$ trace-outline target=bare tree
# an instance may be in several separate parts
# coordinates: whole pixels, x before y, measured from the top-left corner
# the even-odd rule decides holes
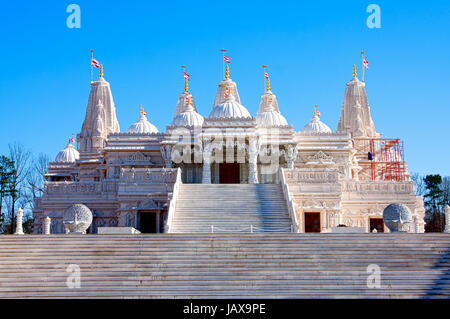
[[[426,190],[423,176],[418,173],[412,173],[411,178],[413,180],[415,187],[415,191],[417,196],[424,196],[426,192]]]
[[[31,154],[30,151],[25,149],[24,146],[18,143],[9,144],[9,157],[13,164],[14,168],[10,180],[8,187],[9,195],[11,201],[10,209],[11,233],[14,232],[15,210],[16,203],[20,200],[21,205],[22,203],[23,197],[26,191],[24,182],[28,174],[29,165],[28,167]]]
[[[26,195],[27,203],[31,209],[34,207],[34,201],[38,198],[42,196],[44,189],[45,175],[47,171],[49,160],[48,156],[42,153],[41,153],[34,159],[30,165],[26,180],[28,191]]]

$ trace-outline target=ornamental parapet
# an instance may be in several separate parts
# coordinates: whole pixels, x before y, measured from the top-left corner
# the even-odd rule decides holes
[[[118,191],[117,182],[113,181],[91,182],[73,182],[65,181],[63,182],[46,182],[44,186],[44,193],[46,197],[54,195],[75,194],[81,194],[84,196],[98,196],[104,193],[114,193]]]
[[[122,169],[120,175],[120,183],[143,183],[147,184],[151,183],[158,184],[171,184],[175,183],[177,175],[177,169],[173,168],[156,168],[152,169],[138,168],[133,168],[129,169]]]
[[[288,184],[309,183],[337,183],[339,179],[339,173],[338,169],[285,169],[285,174],[286,180]]]
[[[410,194],[415,195],[414,190],[414,183],[411,181],[403,181],[399,182],[395,181],[342,181],[342,190],[348,192],[368,193],[386,194],[390,194],[394,193],[399,194]]]

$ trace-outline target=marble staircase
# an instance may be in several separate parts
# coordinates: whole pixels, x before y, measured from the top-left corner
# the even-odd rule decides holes
[[[291,221],[280,184],[181,184],[178,197],[171,232],[178,233],[245,232],[291,232]]]
[[[239,234],[216,233],[208,234],[82,235],[0,235],[0,298],[6,298],[446,298],[450,298],[450,234],[337,234],[247,233]],[[380,269],[379,286],[370,288],[366,285],[374,264]],[[76,287],[72,271],[79,267],[80,287]]]

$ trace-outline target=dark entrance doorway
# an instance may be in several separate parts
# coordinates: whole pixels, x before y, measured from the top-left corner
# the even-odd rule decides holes
[[[370,218],[370,232],[372,232],[374,228],[375,230],[376,228],[377,232],[384,232],[384,223],[383,218]]]
[[[140,212],[138,213],[139,217],[139,231],[142,233],[159,233],[158,224],[158,213],[152,212]]]
[[[320,213],[306,213],[304,214],[305,220],[305,232],[316,232],[320,233],[321,229],[320,218]]]
[[[240,182],[240,164],[238,163],[220,163],[219,166],[219,183],[222,184],[239,184]]]

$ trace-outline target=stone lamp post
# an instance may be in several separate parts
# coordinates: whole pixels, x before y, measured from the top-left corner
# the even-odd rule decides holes
[[[450,207],[448,204],[445,209],[445,227],[444,232],[446,233],[450,233]]]
[[[16,214],[16,229],[15,234],[23,235],[24,234],[23,229],[23,210],[22,208],[18,208]]]

